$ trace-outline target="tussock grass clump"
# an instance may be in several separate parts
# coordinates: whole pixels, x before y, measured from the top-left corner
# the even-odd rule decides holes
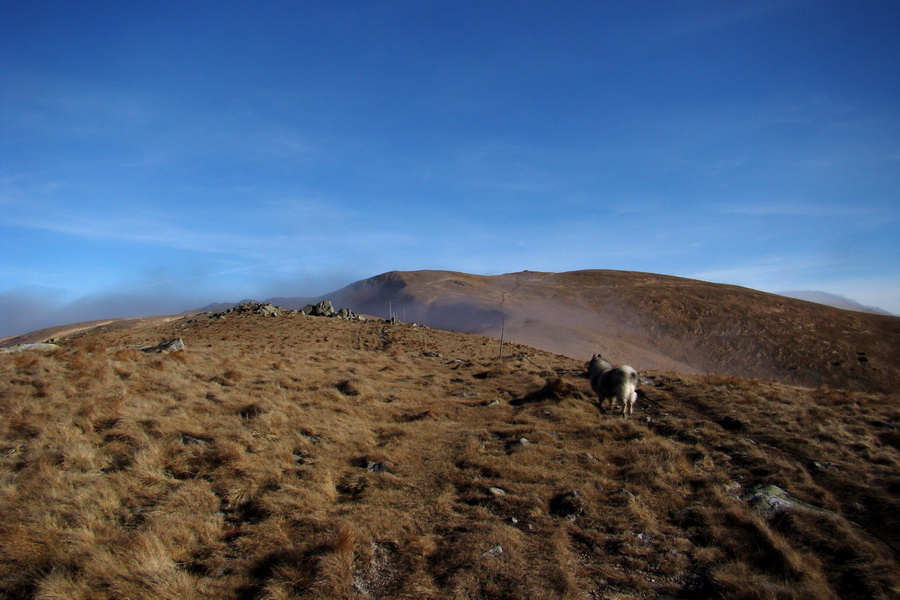
[[[761,380],[652,374],[632,420],[600,413],[585,378],[576,376],[580,362],[514,346],[515,355],[496,359],[496,345],[479,338],[400,325],[248,317],[173,323],[147,330],[89,333],[51,353],[0,355],[0,596],[12,598],[256,598],[891,598],[897,589],[898,451],[891,435],[900,423],[895,396],[789,388]],[[767,520],[744,500],[747,491],[762,483],[776,485],[820,510],[784,512]],[[133,349],[182,336],[188,349],[167,355],[143,354]]]
[[[141,354],[138,350],[131,348],[123,348],[115,351],[114,356],[117,361],[128,362],[135,362],[141,359]]]
[[[372,387],[362,380],[358,379],[345,379],[336,384],[336,389],[342,394],[346,396],[357,397],[362,396],[369,397],[373,394]]]

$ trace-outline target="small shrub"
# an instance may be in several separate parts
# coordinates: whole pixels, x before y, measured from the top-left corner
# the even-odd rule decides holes
[[[133,362],[137,361],[141,359],[141,354],[137,350],[128,348],[123,348],[115,352],[114,357],[116,360],[124,362]]]

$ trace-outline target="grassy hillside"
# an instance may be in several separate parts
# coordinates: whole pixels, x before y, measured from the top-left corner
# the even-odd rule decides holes
[[[605,270],[589,270],[560,273],[521,272],[489,277],[444,271],[391,272],[359,282],[332,294],[335,302],[361,313],[388,317],[389,306],[402,321],[500,338],[502,328],[506,339],[576,358],[599,351],[615,360],[633,362],[648,368],[699,374],[713,372],[776,380],[785,383],[808,386],[829,385],[868,391],[892,391],[900,387],[900,318],[848,311],[740,287],[656,274]]]
[[[900,592],[897,558],[900,506],[900,395],[791,387],[761,380],[642,371],[644,393],[631,420],[596,409],[580,361],[516,345],[500,346],[492,339],[377,321],[362,323],[297,316],[232,315],[220,319],[189,318],[127,331],[91,331],[62,340],[58,351],[0,354],[0,597],[17,599],[286,598],[568,598],[895,598]],[[805,505],[768,517],[753,506],[749,493],[765,484],[777,485]],[[181,336],[188,349],[167,354],[143,353],[138,348]]]

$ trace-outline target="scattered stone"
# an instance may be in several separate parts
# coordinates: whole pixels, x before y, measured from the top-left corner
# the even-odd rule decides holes
[[[282,309],[278,307],[271,304],[265,304],[259,308],[259,313],[269,316],[280,316],[282,312]]]
[[[497,487],[488,487],[487,489],[488,493],[495,497],[502,496],[506,495],[506,491],[504,489]]]
[[[427,351],[423,353],[423,356],[428,357],[441,358],[442,354],[438,352],[432,351]]]
[[[331,317],[336,313],[330,300],[323,300],[315,305],[308,305],[301,311],[305,314],[312,316]]]
[[[499,400],[493,400],[482,404],[482,406],[489,407],[497,406],[500,404]]]
[[[724,486],[724,491],[728,496],[738,497],[743,487],[740,483],[731,481]]]
[[[638,533],[640,534],[636,534],[636,538],[640,543],[645,544],[645,545],[650,543],[652,538],[649,534],[643,533]]]
[[[336,318],[347,320],[354,320],[355,316],[351,310],[347,308],[342,308],[333,315]]]
[[[167,340],[155,346],[150,346],[141,348],[141,352],[152,352],[163,353],[173,351],[181,351],[185,349],[185,345],[182,338],[175,338],[173,339]]]
[[[807,503],[793,497],[783,489],[775,485],[762,485],[751,488],[742,499],[769,520],[785,512],[795,510],[802,510],[825,514],[833,514],[829,510]]]
[[[187,445],[198,445],[205,446],[209,444],[209,440],[194,436],[182,433],[179,437],[182,444]]]
[[[566,517],[574,515],[579,515],[585,513],[584,501],[580,492],[576,490],[572,490],[561,494],[559,494],[550,500],[550,510],[551,514],[562,517]]]
[[[366,469],[370,471],[375,473],[386,472],[393,472],[394,466],[392,462],[388,461],[375,462],[373,461],[367,461],[366,465]]]
[[[270,303],[252,302],[244,302],[225,311],[211,314],[209,318],[223,318],[227,315],[231,315],[260,314],[266,316],[274,316],[272,317],[282,316],[286,311]]]
[[[300,310],[299,314],[306,316],[336,318],[351,321],[363,320],[348,308],[343,308],[337,311],[335,310],[333,305],[330,300],[323,300],[314,305],[310,303]]]
[[[503,553],[503,549],[501,545],[497,545],[481,553],[480,558],[488,557],[500,557]]]
[[[522,437],[517,440],[507,443],[506,446],[507,450],[512,451],[520,451],[534,444],[526,438]]]

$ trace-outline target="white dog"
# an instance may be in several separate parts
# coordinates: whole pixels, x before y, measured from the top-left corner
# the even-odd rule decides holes
[[[597,393],[601,410],[605,400],[609,399],[611,409],[615,409],[618,403],[622,404],[623,416],[627,417],[632,414],[633,407],[637,399],[638,374],[635,369],[627,365],[615,368],[598,354],[594,354],[588,366],[588,374],[592,389]]]

